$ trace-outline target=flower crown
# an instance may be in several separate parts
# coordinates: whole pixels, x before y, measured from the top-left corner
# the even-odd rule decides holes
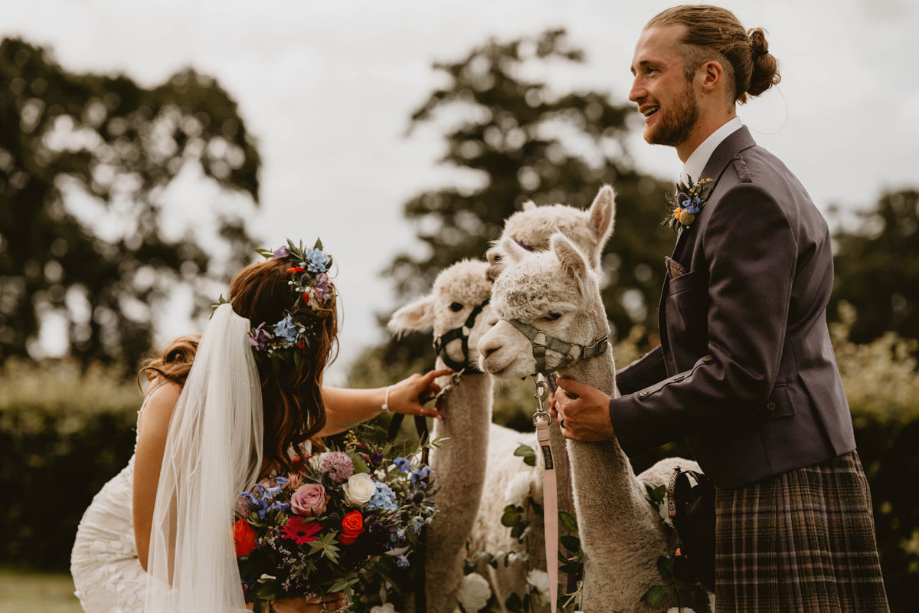
[[[313,248],[305,250],[301,241],[297,246],[288,239],[287,244],[272,251],[261,249],[255,251],[267,259],[283,260],[290,264],[286,271],[289,276],[288,284],[292,295],[292,304],[284,313],[284,317],[275,323],[262,322],[248,331],[248,342],[257,356],[272,357],[299,362],[304,349],[310,345],[310,339],[317,334],[319,321],[334,308],[336,297],[334,286],[330,282],[328,273],[334,260],[323,250],[321,240],[317,240]],[[303,322],[294,318],[294,312],[313,311],[317,316]],[[221,304],[233,301],[221,297],[211,306],[215,308]]]

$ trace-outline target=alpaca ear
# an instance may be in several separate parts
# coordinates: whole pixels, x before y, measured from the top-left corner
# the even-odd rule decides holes
[[[519,262],[530,253],[527,250],[520,246],[516,241],[505,235],[501,240],[499,244],[500,250],[509,262]]]
[[[588,263],[581,251],[561,232],[557,232],[550,238],[550,248],[558,258],[562,266],[569,274],[578,279],[585,279],[588,268]]]
[[[419,299],[414,302],[402,307],[395,312],[386,326],[397,338],[409,331],[420,330],[432,326],[434,319],[434,312],[435,298],[433,294],[428,295]]]
[[[611,186],[605,185],[599,191],[588,212],[591,229],[597,241],[597,245],[594,260],[599,264],[599,258],[607,241],[613,232],[615,217],[615,192]]]
[[[528,211],[533,210],[537,208],[537,205],[532,200],[525,202],[522,206],[522,210],[524,211]]]

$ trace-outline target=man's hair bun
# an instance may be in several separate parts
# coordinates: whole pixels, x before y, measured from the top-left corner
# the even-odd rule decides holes
[[[748,32],[747,37],[751,51],[752,68],[750,82],[747,93],[752,96],[758,96],[774,85],[778,84],[781,79],[778,69],[778,62],[768,49],[768,43],[765,37],[765,31],[761,28],[754,28]]]

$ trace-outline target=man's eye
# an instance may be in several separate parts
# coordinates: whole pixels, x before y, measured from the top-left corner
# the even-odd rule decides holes
[[[464,308],[462,304],[458,302],[454,302],[450,305],[450,309],[454,312],[458,312],[462,310]]]
[[[561,313],[551,312],[545,317],[541,318],[544,321],[554,321],[558,320],[561,317]]]

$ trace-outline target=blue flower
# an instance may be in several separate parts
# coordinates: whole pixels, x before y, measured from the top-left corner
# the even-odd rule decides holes
[[[378,481],[375,484],[376,490],[368,502],[365,508],[368,510],[374,510],[395,511],[397,508],[395,493],[384,483]]]
[[[408,472],[410,469],[410,463],[406,458],[402,457],[397,457],[394,461],[395,466],[402,472]]]
[[[298,329],[293,320],[290,314],[289,314],[275,325],[274,330],[275,336],[288,342],[288,344],[292,344],[297,341],[298,333]]]
[[[301,266],[305,267],[309,272],[318,273],[324,272],[327,270],[330,260],[329,256],[323,251],[316,249],[310,249],[305,252],[305,262],[301,263]]]
[[[395,535],[394,535],[396,540],[400,541],[404,541],[406,535],[405,534],[405,530],[402,528],[400,528],[396,530]]]
[[[407,568],[410,564],[410,563],[408,559],[405,555],[402,555],[397,557],[397,566],[403,568]]]
[[[411,527],[416,534],[420,533],[421,530],[425,524],[425,519],[419,516],[412,517]]]
[[[419,481],[423,480],[434,472],[428,467],[423,467],[422,469],[414,470],[410,477],[410,481],[413,485],[417,485]]]

